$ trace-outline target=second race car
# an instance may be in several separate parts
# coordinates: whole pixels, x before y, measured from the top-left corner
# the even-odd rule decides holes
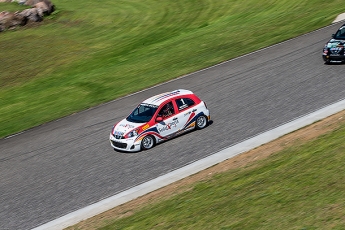
[[[345,62],[344,43],[345,45],[345,24],[343,24],[337,31],[335,34],[332,34],[332,38],[326,43],[323,49],[323,53],[322,56],[325,63],[325,64],[329,64],[331,62]]]

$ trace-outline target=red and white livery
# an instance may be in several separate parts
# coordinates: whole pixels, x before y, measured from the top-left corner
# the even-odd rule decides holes
[[[201,100],[192,92],[188,90],[180,89],[173,91],[157,95],[147,99],[138,105],[126,118],[115,124],[110,134],[110,143],[113,148],[117,150],[132,152],[149,149],[158,143],[169,139],[185,132],[195,129],[202,129],[207,126],[210,119],[210,113],[206,105],[206,103]]]

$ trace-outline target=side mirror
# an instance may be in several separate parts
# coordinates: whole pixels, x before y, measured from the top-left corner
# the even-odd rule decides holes
[[[163,120],[164,119],[160,116],[159,116],[157,117],[156,118],[156,122],[162,122]]]
[[[332,34],[331,37],[334,38],[335,34]]]

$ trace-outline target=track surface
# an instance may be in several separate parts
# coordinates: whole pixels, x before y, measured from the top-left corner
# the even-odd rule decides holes
[[[212,154],[225,147],[235,144],[255,135],[273,128],[344,98],[345,90],[344,65],[324,65],[320,55],[324,44],[341,24],[336,24],[297,38],[198,72],[168,83],[35,128],[13,137],[0,140],[0,229],[29,229],[91,204]],[[179,88],[190,89],[206,101],[210,110],[213,123],[204,130],[192,132],[159,145],[149,151],[131,154],[112,151],[108,140],[108,136],[113,124],[128,114],[139,102],[153,95]]]

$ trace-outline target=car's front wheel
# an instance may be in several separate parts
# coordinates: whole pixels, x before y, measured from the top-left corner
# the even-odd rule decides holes
[[[206,116],[203,115],[199,116],[196,120],[196,129],[202,129],[206,127],[208,123],[208,120]]]
[[[143,150],[147,150],[152,148],[153,146],[154,148],[155,142],[155,138],[153,136],[149,135],[148,135],[144,137],[141,142],[141,149]]]

